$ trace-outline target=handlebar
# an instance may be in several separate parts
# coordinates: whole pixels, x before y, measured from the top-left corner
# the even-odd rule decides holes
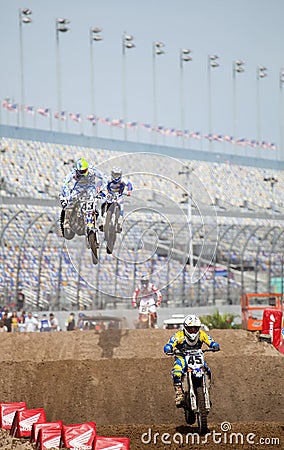
[[[198,350],[202,350],[203,353],[210,352],[217,352],[221,350],[219,347],[219,349],[209,348],[205,348],[204,350],[202,349],[198,349],[186,350],[182,351],[177,349],[173,349],[173,352],[168,352],[167,355],[169,356],[173,356],[178,355],[183,356],[192,352],[193,351]]]

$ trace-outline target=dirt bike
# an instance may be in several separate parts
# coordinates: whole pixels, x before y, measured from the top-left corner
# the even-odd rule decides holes
[[[105,198],[107,203],[106,207],[107,207],[105,223],[104,228],[104,238],[106,242],[106,248],[108,254],[112,254],[116,240],[116,234],[118,231],[118,227],[120,226],[118,222],[121,212],[121,207],[119,203],[119,200],[123,194],[114,194],[108,193]]]
[[[98,202],[101,197],[101,194],[91,191],[85,191],[77,197],[68,209],[68,218],[69,226],[63,228],[63,235],[65,239],[70,240],[76,235],[81,236],[86,235],[87,248],[90,248],[92,252],[92,258],[93,264],[98,264],[98,258],[99,238],[96,224],[98,213],[96,207]],[[70,203],[73,200],[69,199]]]
[[[141,329],[154,328],[154,314],[150,312],[150,310],[149,306],[145,305],[139,307],[139,319],[138,328]]]
[[[185,357],[186,363],[188,368],[182,379],[182,388],[184,395],[184,401],[182,406],[184,410],[186,423],[192,425],[197,421],[199,434],[206,434],[207,430],[207,417],[211,407],[210,396],[209,394],[211,382],[211,373],[208,369],[204,359],[204,353],[210,351],[217,351],[211,348],[202,350],[200,349],[189,349],[182,352],[182,351],[175,350],[173,354],[176,355],[181,355]]]
[[[85,192],[78,197],[79,206],[79,219],[83,218],[84,228],[84,232],[86,239],[87,248],[91,249],[92,259],[93,264],[98,264],[98,249],[100,244],[99,241],[99,236],[97,226],[97,217],[98,219],[97,205],[101,197],[101,193],[89,192]]]

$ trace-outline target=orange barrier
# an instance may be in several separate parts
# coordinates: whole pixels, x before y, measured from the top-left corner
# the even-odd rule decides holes
[[[265,309],[269,309],[278,310],[283,312],[283,295],[279,293],[265,293],[261,294],[255,293],[250,293],[241,295],[242,326],[243,328],[250,331],[262,331],[262,323],[263,313]]]

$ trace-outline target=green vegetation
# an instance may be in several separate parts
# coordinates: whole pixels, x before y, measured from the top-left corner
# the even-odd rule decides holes
[[[200,317],[201,322],[206,325],[211,329],[213,328],[218,329],[236,329],[241,328],[241,324],[236,324],[235,321],[236,318],[239,317],[238,315],[226,313],[222,314],[220,314],[218,308],[213,314]]]

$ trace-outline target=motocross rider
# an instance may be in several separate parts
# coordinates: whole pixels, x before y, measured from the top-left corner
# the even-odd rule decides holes
[[[118,221],[116,232],[120,233],[122,230],[122,223],[124,212],[124,207],[122,195],[126,187],[127,189],[127,194],[129,197],[133,188],[132,183],[128,180],[122,178],[122,168],[114,167],[111,171],[110,179],[108,177],[106,188],[104,193],[103,191],[103,198],[102,202],[101,211],[102,222],[99,228],[102,232],[105,224],[105,214],[108,208],[112,201],[107,199],[107,194],[119,194],[120,196],[118,203],[120,206],[120,217]]]
[[[147,306],[149,310],[153,317],[153,324],[154,328],[158,328],[157,323],[157,317],[156,306],[160,306],[162,299],[162,295],[161,293],[154,284],[150,282],[148,275],[142,275],[139,283],[133,293],[132,302],[132,306],[135,307],[137,306],[137,300],[140,293],[141,299],[139,305],[139,313]]]
[[[96,193],[101,190],[105,179],[104,175],[93,165],[89,165],[85,158],[81,157],[76,162],[76,164],[69,174],[67,174],[63,181],[63,187],[62,192],[59,196],[62,208],[60,219],[60,224],[62,233],[64,237],[64,230],[70,230],[70,220],[72,209],[71,209],[76,201],[79,194],[87,190],[89,191],[94,189]]]
[[[173,355],[176,348],[180,352],[187,349],[201,349],[203,342],[216,351],[220,351],[220,345],[213,340],[211,336],[201,329],[201,321],[196,315],[189,315],[185,317],[182,330],[177,331],[168,341],[164,347],[164,352],[168,355]],[[185,357],[182,355],[175,355],[175,359],[173,368],[171,372],[172,373],[173,383],[175,391],[175,401],[177,408],[182,407],[184,396],[182,389],[182,375],[186,372],[187,368]],[[205,365],[209,377],[211,377],[211,371],[207,364]]]

